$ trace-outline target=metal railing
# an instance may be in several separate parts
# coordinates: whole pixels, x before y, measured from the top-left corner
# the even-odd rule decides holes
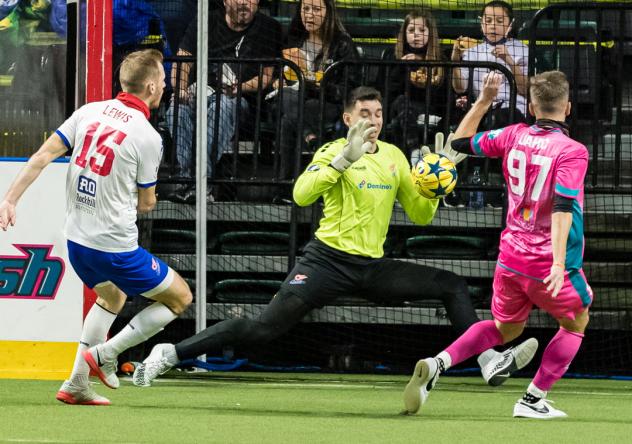
[[[632,190],[632,145],[624,147],[622,134],[630,133],[632,120],[625,125],[623,112],[624,58],[625,47],[632,45],[632,24],[626,19],[632,11],[631,3],[562,3],[551,5],[537,12],[531,21],[529,28],[529,75],[537,73],[542,61],[538,59],[536,50],[542,47],[540,40],[545,39],[546,46],[550,46],[550,58],[553,64],[544,69],[560,69],[566,73],[571,84],[570,99],[574,108],[570,117],[571,134],[587,145],[591,154],[590,167],[587,179],[587,192],[596,193],[629,194]],[[562,41],[559,37],[564,16],[572,22],[572,42]],[[603,70],[608,55],[615,62],[614,72]],[[552,21],[552,26],[547,30],[542,27],[547,19]],[[628,97],[628,104],[632,107],[632,97]]]

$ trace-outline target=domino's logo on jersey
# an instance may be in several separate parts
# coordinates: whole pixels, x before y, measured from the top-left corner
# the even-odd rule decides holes
[[[95,199],[97,188],[97,182],[80,174],[78,181],[75,204],[75,208],[81,210],[90,214],[94,214],[96,207],[96,199]]]
[[[381,184],[379,183],[377,184],[369,182],[363,179],[358,185],[358,187],[361,191],[362,189],[371,190],[390,190],[394,187],[390,184]]]
[[[20,251],[21,255],[0,255],[0,299],[21,299],[54,300],[65,272],[65,265],[62,258],[51,256],[52,245],[28,245],[14,244],[15,248]]]

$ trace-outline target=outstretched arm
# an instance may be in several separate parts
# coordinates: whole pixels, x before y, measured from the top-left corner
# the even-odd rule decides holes
[[[499,73],[491,72],[485,76],[483,83],[483,88],[478,98],[471,108],[461,121],[454,135],[455,139],[470,137],[476,134],[477,129],[482,119],[491,105],[497,94],[503,78]]]
[[[9,225],[15,225],[16,218],[15,207],[22,195],[26,190],[35,180],[46,166],[54,160],[64,154],[67,150],[66,146],[59,135],[55,133],[48,138],[40,148],[28,161],[23,169],[19,173],[7,192],[3,200],[0,204],[0,227],[4,232]]]

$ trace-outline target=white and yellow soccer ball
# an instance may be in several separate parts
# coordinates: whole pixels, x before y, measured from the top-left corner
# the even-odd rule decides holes
[[[440,198],[450,193],[455,187],[457,182],[458,176],[455,164],[447,157],[443,155],[434,153],[430,153],[423,156],[412,169],[411,175],[414,186],[418,193],[427,198]]]

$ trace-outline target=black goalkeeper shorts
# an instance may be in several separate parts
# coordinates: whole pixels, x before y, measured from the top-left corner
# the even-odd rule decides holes
[[[331,303],[337,298],[343,296],[351,296],[360,297],[379,304],[397,305],[407,301],[427,299],[437,299],[444,300],[456,291],[452,284],[452,277],[460,279],[453,273],[435,268],[408,262],[382,258],[378,259],[352,255],[330,247],[316,238],[305,247],[304,256],[298,259],[297,263],[283,283],[281,289],[295,294],[312,307],[319,308]],[[474,312],[470,305],[467,311]]]

